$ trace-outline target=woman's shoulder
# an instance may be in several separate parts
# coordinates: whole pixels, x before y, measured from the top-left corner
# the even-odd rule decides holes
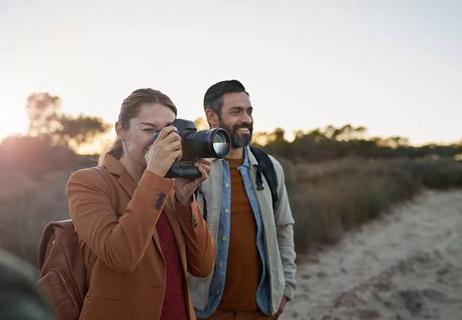
[[[104,187],[106,185],[104,177],[102,175],[102,167],[92,167],[88,168],[84,168],[73,172],[69,178],[67,185],[71,185],[76,184],[82,185],[82,184],[90,186],[100,187]]]

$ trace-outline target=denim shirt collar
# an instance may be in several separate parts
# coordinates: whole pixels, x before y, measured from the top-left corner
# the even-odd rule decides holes
[[[241,166],[248,168],[250,168],[250,162],[248,153],[249,153],[247,149],[249,148],[245,147],[243,150],[244,157],[243,164]]]
[[[247,146],[243,148],[244,156],[244,160],[242,165],[241,166],[248,168],[249,168],[252,166],[257,166],[258,164],[258,162],[255,157],[250,151],[250,147],[248,146]],[[216,159],[212,159],[212,161],[218,160]]]

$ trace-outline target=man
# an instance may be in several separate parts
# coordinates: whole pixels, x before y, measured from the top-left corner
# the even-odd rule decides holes
[[[279,317],[288,301],[294,297],[296,268],[293,235],[293,219],[285,187],[283,169],[278,161],[270,157],[275,169],[277,178],[277,202],[273,210],[272,195],[269,184],[264,177],[259,182],[256,174],[259,163],[249,147],[251,141],[253,128],[252,106],[247,92],[242,84],[236,80],[217,82],[207,90],[204,99],[204,108],[210,128],[220,127],[228,131],[231,137],[232,146],[226,158],[213,160],[211,173],[208,180],[203,183],[198,190],[197,199],[216,243],[217,255],[213,274],[206,278],[191,278],[190,282],[193,302],[198,318],[215,319],[271,319]]]

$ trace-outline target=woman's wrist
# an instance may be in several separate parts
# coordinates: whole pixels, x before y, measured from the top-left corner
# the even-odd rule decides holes
[[[162,177],[165,177],[166,174],[167,173],[162,170],[157,168],[153,168],[147,167],[146,170],[150,172],[158,175]]]

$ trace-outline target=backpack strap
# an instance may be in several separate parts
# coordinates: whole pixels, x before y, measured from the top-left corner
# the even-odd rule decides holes
[[[275,209],[277,205],[278,200],[278,195],[277,191],[278,183],[276,172],[273,163],[267,153],[261,149],[254,146],[250,146],[250,150],[257,160],[258,163],[257,168],[256,176],[257,190],[262,190],[265,188],[263,187],[262,174],[263,174],[269,186],[272,197],[272,201],[273,209]]]
[[[47,255],[46,254],[49,248],[50,239],[54,237],[54,224],[52,223],[48,223],[50,224],[47,224],[43,232],[40,240],[38,256],[38,265],[39,269],[41,269],[45,261],[44,261]]]
[[[44,264],[46,259],[48,255],[48,252],[53,245],[54,241],[57,236],[57,232],[62,232],[66,230],[74,232],[74,227],[71,219],[66,219],[68,220],[54,221],[47,224],[44,229],[39,243],[38,260],[38,266],[40,270]],[[69,242],[69,239],[65,240]]]

